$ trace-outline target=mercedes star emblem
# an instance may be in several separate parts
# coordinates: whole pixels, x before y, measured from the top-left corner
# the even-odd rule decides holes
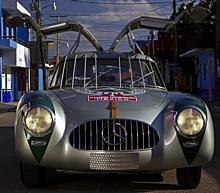
[[[104,142],[110,145],[118,145],[122,144],[126,141],[127,137],[127,132],[125,127],[119,123],[116,122],[105,124],[102,130],[102,138]]]

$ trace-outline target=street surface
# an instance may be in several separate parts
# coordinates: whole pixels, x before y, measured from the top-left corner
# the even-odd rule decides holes
[[[186,193],[193,192],[206,193],[216,193],[220,192],[220,140],[216,138],[220,135],[220,110],[213,112],[214,126],[215,124],[216,148],[215,156],[211,162],[203,168],[202,176],[200,184],[196,190],[183,190],[177,185],[175,175],[175,170],[163,173],[164,178],[164,182],[148,182],[145,176],[112,175],[81,175],[59,174],[49,180],[49,185],[42,189],[28,189],[24,187],[20,179],[19,168],[18,161],[15,154],[13,142],[13,124],[15,113],[6,113],[0,114],[0,164],[0,193],[50,193],[122,193],[143,193],[148,192],[173,193],[177,192]]]

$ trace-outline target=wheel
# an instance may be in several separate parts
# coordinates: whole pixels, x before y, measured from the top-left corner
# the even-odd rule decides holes
[[[163,181],[163,177],[161,173],[153,173],[155,174],[151,174],[151,177],[153,181],[158,182],[162,182]]]
[[[147,181],[152,182],[162,182],[163,181],[163,177],[161,173],[153,173],[151,174],[147,174],[146,178],[147,176]]]
[[[45,185],[47,170],[45,167],[35,166],[26,165],[22,163],[20,163],[20,171],[21,179],[24,185],[29,188],[37,187],[41,187]]]
[[[197,166],[199,167],[180,168],[176,169],[177,180],[178,184],[184,188],[195,188],[199,185],[201,177],[201,166]]]

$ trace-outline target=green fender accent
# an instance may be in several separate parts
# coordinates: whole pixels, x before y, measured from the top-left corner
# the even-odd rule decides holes
[[[177,135],[181,146],[184,154],[189,164],[189,165],[193,162],[197,155],[204,135],[204,130],[201,134],[196,137],[188,138],[186,138],[181,135],[177,132]],[[185,98],[177,101],[175,104],[174,110],[177,111],[187,106],[192,106],[196,107],[202,111],[207,118],[207,112],[205,104],[201,99],[189,97],[190,98]],[[195,147],[186,147],[185,148],[184,143],[188,143],[187,142],[193,143],[197,143],[197,146]]]
[[[34,95],[32,96],[31,97],[31,101],[30,99],[31,106],[36,106],[38,105],[45,106],[52,110],[54,114],[55,112],[54,107],[49,97],[45,95]]]
[[[40,163],[43,157],[48,145],[51,135],[51,133],[43,137],[31,137],[28,141],[29,145],[34,156],[38,163]],[[36,145],[33,145],[33,142],[38,143],[36,142],[40,142],[38,141],[45,142],[45,145],[40,146]]]
[[[50,133],[45,136],[41,137],[37,137],[31,136],[29,140],[28,141],[29,145],[34,156],[38,163],[40,163],[43,157],[46,150],[52,134],[52,130]],[[37,95],[31,94],[30,103],[31,107],[41,105],[41,106],[45,106],[50,109],[51,109],[54,114],[55,114],[55,110],[53,105],[49,97],[42,93],[41,94],[37,93]],[[26,135],[28,135],[27,133],[26,131]],[[44,145],[41,144],[43,143]]]
[[[181,99],[177,101],[176,100],[175,107],[175,111],[177,111],[187,106],[194,106],[198,108],[207,116],[207,112],[205,104],[201,99],[197,98],[194,98],[191,97],[187,98]]]

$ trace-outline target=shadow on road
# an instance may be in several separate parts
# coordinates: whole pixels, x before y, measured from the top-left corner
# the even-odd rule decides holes
[[[48,190],[53,191],[57,190],[60,186],[66,192],[110,192],[114,193],[121,192],[119,193],[138,192],[147,192],[157,190],[183,190],[180,186],[176,184],[169,184],[157,182],[152,182],[152,179],[145,175],[119,175],[114,174],[104,175],[98,175],[88,174],[90,175],[82,174],[59,174],[55,177],[49,181],[47,188]]]
[[[209,181],[211,180],[203,177],[202,182],[198,189],[194,190],[188,190],[184,191],[181,187],[176,184],[174,175],[172,178],[172,181],[154,182],[145,175],[102,175],[62,174],[58,174],[50,178],[48,186],[42,189],[26,189],[23,185],[20,179],[19,169],[19,165],[15,153],[13,139],[13,127],[0,127],[0,156],[1,154],[0,165],[1,169],[0,176],[0,193],[6,192],[21,193],[29,193],[33,192],[46,193],[72,193],[93,193],[91,192],[100,193],[126,193],[130,192],[134,193],[147,192],[182,192],[207,192],[211,186],[212,188],[214,183]],[[211,176],[220,183],[220,171],[219,148],[218,148],[215,155],[214,159],[204,168],[204,172]],[[219,189],[215,187],[213,191],[208,192],[218,192]],[[218,144],[219,147],[219,141],[216,140]],[[207,190],[203,191],[204,187]],[[220,123],[220,120],[217,122]]]
[[[214,124],[215,132],[215,153],[213,157],[213,158],[209,164],[204,167],[204,170],[215,179],[218,183],[218,184],[220,188],[220,138],[219,140],[220,132],[219,128],[220,126],[220,112],[212,112],[213,124]]]
[[[0,153],[1,157],[0,162],[1,169],[0,176],[0,193],[6,192],[21,193],[27,193],[34,192],[47,193],[51,192],[52,193],[56,192],[57,193],[62,192],[60,193],[69,192],[67,193],[75,192],[79,193],[90,192],[88,193],[95,192],[97,193],[102,192],[109,192],[113,193],[121,192],[119,193],[128,192],[140,192],[140,190],[177,190],[181,188],[175,184],[169,184],[154,182],[146,182],[152,180],[143,175],[144,176],[128,175],[101,175],[63,174],[59,173],[49,179],[48,186],[42,189],[26,189],[22,183],[20,178],[19,165],[15,153],[13,139],[13,127],[0,127]]]

